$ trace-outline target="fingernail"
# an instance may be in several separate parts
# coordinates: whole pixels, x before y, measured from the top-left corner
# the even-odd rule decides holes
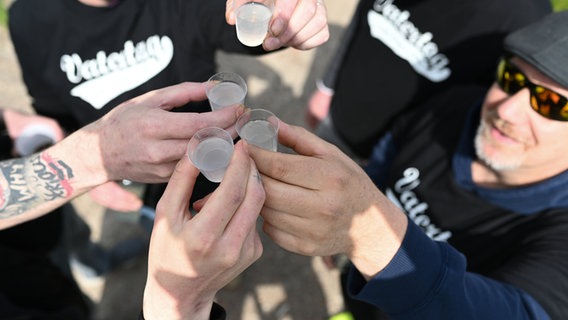
[[[285,22],[280,18],[276,18],[271,25],[270,32],[272,35],[276,37],[283,33],[285,28]]]
[[[278,38],[270,37],[266,39],[264,43],[264,48],[268,51],[276,50],[277,49],[281,47],[280,42]]]

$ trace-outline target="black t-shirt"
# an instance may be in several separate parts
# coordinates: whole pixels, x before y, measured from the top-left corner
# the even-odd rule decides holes
[[[238,41],[234,27],[225,22],[225,0],[188,0],[184,1],[164,0],[124,0],[114,7],[93,7],[85,5],[76,0],[20,0],[15,2],[10,9],[9,23],[12,40],[23,72],[23,79],[32,98],[33,106],[37,113],[57,119],[68,130],[72,131],[99,118],[121,102],[152,90],[187,81],[206,81],[215,71],[215,54],[216,50],[252,54],[264,53],[261,47],[253,48],[244,46]],[[206,102],[192,104],[186,110],[206,112],[209,108]]]
[[[405,109],[415,107],[431,95],[451,85],[468,83],[489,84],[493,81],[494,70],[498,59],[502,52],[502,40],[509,32],[529,23],[551,11],[549,0],[475,0],[465,1],[443,0],[361,0],[355,14],[353,34],[344,45],[348,45],[333,85],[335,91],[330,110],[334,125],[339,134],[360,157],[368,157],[373,146],[392,120]]]

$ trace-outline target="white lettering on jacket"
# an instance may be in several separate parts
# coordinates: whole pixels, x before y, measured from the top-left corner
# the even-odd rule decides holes
[[[393,0],[376,0],[373,6],[374,10],[370,10],[367,16],[370,29],[371,36],[382,42],[394,52],[398,56],[408,62],[417,73],[434,82],[440,82],[445,80],[450,76],[451,72],[448,66],[449,60],[444,54],[440,53],[437,44],[432,41],[433,37],[432,33],[428,32],[422,33],[409,19],[411,14],[407,11],[401,11],[398,7],[393,4]]]
[[[92,105],[95,109],[99,109],[121,94],[137,87],[155,76],[167,67],[173,58],[174,48],[172,40],[167,36],[152,35],[146,40],[135,44],[129,40],[124,43],[123,51],[106,54],[104,51],[98,51],[94,59],[83,60],[77,53],[63,55],[60,60],[60,66],[70,82],[77,85],[70,92],[72,96],[78,97]]]
[[[426,234],[432,239],[438,241],[447,241],[452,235],[451,231],[443,231],[432,222],[427,214],[428,205],[418,199],[417,195],[412,191],[420,185],[419,178],[420,174],[418,169],[412,167],[404,170],[403,175],[394,185],[394,190],[390,188],[386,189],[385,193],[389,199],[405,212],[414,223],[423,229]]]

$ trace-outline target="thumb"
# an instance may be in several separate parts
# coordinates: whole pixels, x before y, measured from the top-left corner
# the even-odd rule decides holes
[[[316,156],[325,154],[331,144],[330,144],[304,128],[298,126],[290,125],[281,121],[278,134],[279,143],[293,150],[300,155],[309,156]]]

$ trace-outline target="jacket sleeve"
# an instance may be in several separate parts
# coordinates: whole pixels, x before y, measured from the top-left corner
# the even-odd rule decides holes
[[[550,319],[542,307],[529,295],[516,287],[473,273],[466,271],[466,258],[447,243],[434,241],[428,238],[421,229],[410,221],[401,247],[389,265],[367,283],[357,269],[351,269],[348,280],[348,292],[354,298],[372,304],[386,312],[393,319],[439,319],[498,319],[502,320],[535,319]]]

